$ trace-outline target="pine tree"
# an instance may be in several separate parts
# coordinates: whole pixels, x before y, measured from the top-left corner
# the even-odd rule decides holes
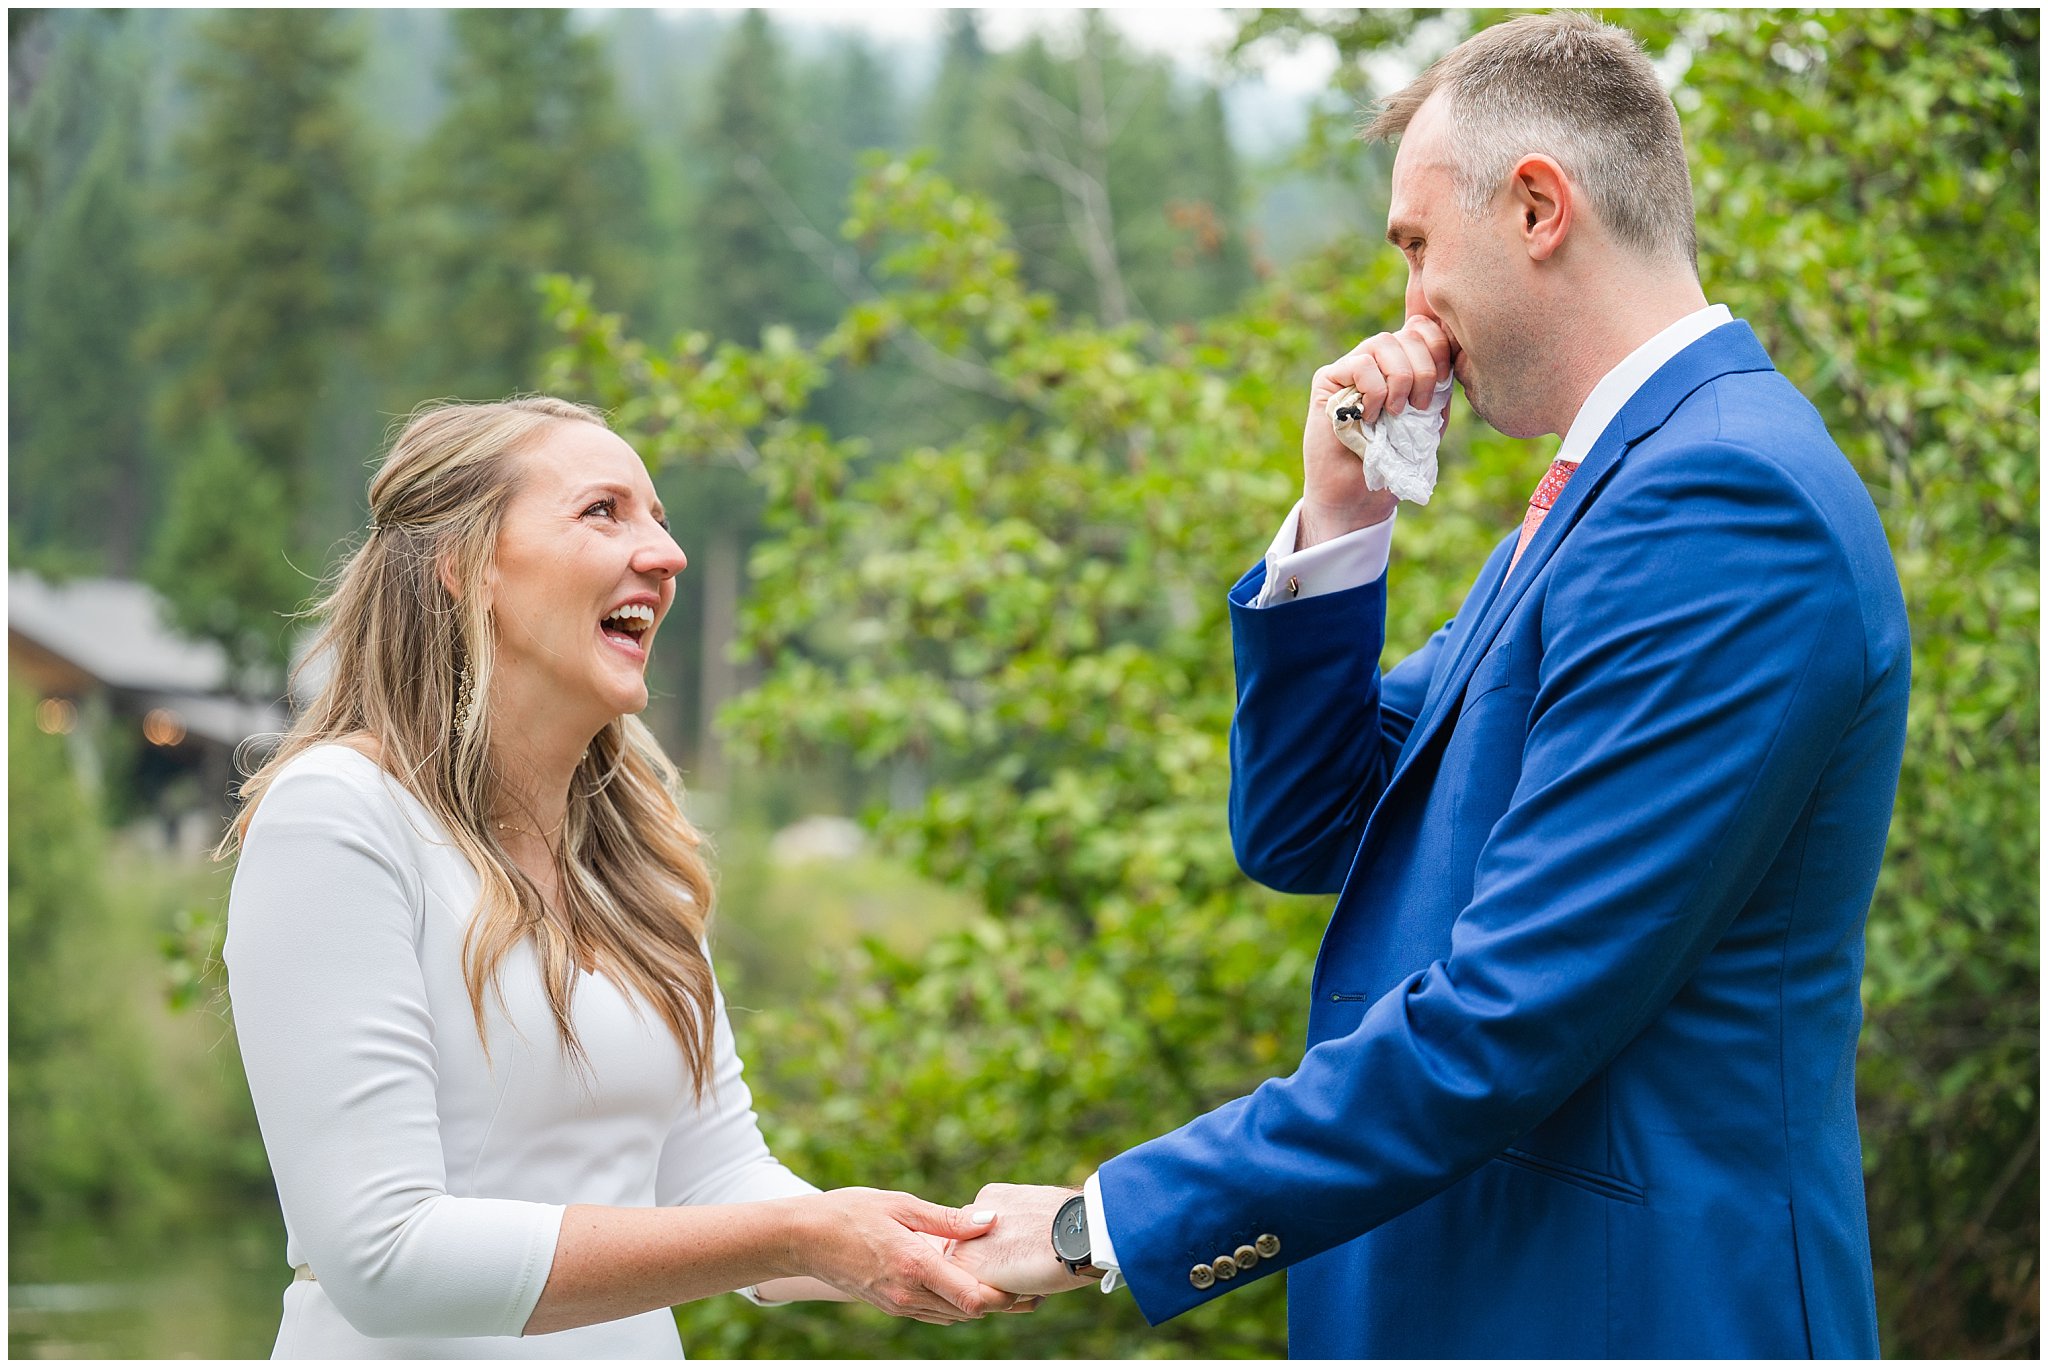
[[[224,417],[208,425],[177,474],[146,576],[168,603],[173,623],[181,630],[221,644],[242,687],[277,684],[273,669],[288,661],[290,642],[284,617],[313,587],[290,563],[277,531],[290,522],[286,486],[279,473],[237,440]]]
[[[143,323],[145,288],[138,256],[141,211],[140,72],[124,15],[79,12],[58,18],[49,57],[16,133],[20,163],[18,251],[10,262],[11,297],[9,498],[15,551],[43,562],[124,573],[139,559],[151,478],[145,435],[147,377],[135,344]]]
[[[668,339],[690,322],[688,302],[698,279],[698,251],[688,226],[694,171],[688,149],[679,142],[679,133],[703,122],[711,76],[727,32],[738,20],[715,13],[636,10],[614,10],[602,31],[610,66],[617,75],[620,104],[636,131],[647,176],[646,203],[648,229],[643,313],[645,334]]]
[[[333,382],[337,360],[357,339],[370,297],[365,287],[366,169],[347,95],[361,55],[351,22],[330,11],[240,10],[215,14],[197,27],[198,54],[184,75],[195,105],[191,123],[175,147],[173,177],[162,209],[168,240],[157,267],[173,288],[152,349],[177,371],[161,408],[167,438],[191,442],[219,419],[261,468],[278,474],[298,522],[323,443],[322,402]]]
[[[802,163],[797,154],[781,45],[766,15],[749,9],[730,33],[712,82],[710,107],[692,142],[693,156],[700,159],[697,189],[688,222],[698,267],[688,323],[721,338],[756,344],[763,328],[772,324],[820,324],[828,321],[838,300],[825,281],[825,270],[795,247],[791,233],[805,226],[830,235],[831,224],[811,224],[803,208]]]
[[[1112,169],[1109,192],[1117,228],[1117,249],[1131,289],[1151,317],[1159,321],[1201,318],[1228,311],[1250,280],[1237,197],[1236,167],[1219,94],[1212,85],[1178,81],[1168,66],[1109,46],[1099,57],[1101,78],[1130,112],[1109,143],[1107,162]]]
[[[972,173],[978,164],[976,134],[989,107],[988,88],[991,60],[983,44],[973,10],[955,9],[948,11],[941,63],[920,124],[920,141],[935,152],[937,168],[959,184],[985,190],[986,184]]]
[[[767,16],[751,9],[728,31],[710,82],[709,102],[689,141],[691,184],[684,227],[695,267],[683,320],[688,329],[753,346],[769,326],[822,329],[845,302],[818,253],[837,249],[837,206],[827,207],[830,180],[845,173],[820,151],[798,151],[795,108],[781,43]],[[714,720],[740,683],[729,656],[742,589],[745,546],[757,532],[759,499],[752,486],[728,465],[705,462],[677,475],[688,482],[688,496],[670,501],[683,510],[677,526],[691,552],[694,572],[684,585],[689,615],[701,626],[696,644],[694,779],[716,789],[724,778]],[[830,97],[807,91],[805,104],[813,120]],[[812,244],[810,255],[797,246],[798,237]],[[821,132],[817,140],[830,144],[836,135]]]
[[[552,331],[541,315],[535,278],[555,270],[595,278],[607,306],[630,309],[642,301],[641,255],[645,236],[645,172],[629,126],[618,110],[612,78],[598,38],[574,31],[562,10],[459,10],[451,16],[452,51],[444,74],[449,102],[439,125],[411,156],[394,241],[408,263],[389,349],[403,405],[437,393],[489,400],[531,386]]]
[[[887,70],[867,43],[856,36],[847,38],[812,63],[799,80],[797,94],[798,117],[808,133],[798,151],[802,186],[798,197],[810,226],[832,241],[863,153],[875,149],[900,150],[902,133],[897,95]]]
[[[1208,275],[1214,292],[1199,310],[1204,315],[1230,308],[1253,282],[1252,252],[1244,214],[1242,185],[1236,154],[1231,142],[1221,95],[1213,85],[1202,88],[1189,126],[1193,143],[1188,187],[1209,216],[1192,243],[1197,255],[1214,259]]]

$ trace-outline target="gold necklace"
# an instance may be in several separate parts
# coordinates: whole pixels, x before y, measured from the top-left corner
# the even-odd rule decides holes
[[[515,831],[538,836],[545,842],[551,844],[554,839],[561,831],[566,824],[566,813],[564,819],[552,830],[546,833],[541,833],[503,822],[493,823],[499,831]]]

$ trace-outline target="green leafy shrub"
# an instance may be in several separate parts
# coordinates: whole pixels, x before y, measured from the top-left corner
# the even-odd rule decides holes
[[[9,687],[9,1224],[98,1217],[125,1205],[159,1198],[169,1179],[164,1157],[151,1138],[162,1108],[138,1042],[134,1016],[104,969],[113,946],[111,901],[102,862],[107,837],[95,802],[80,788],[63,736],[45,735],[35,725],[38,697],[16,684]]]
[[[195,860],[149,853],[109,831],[101,803],[81,787],[64,737],[43,734],[35,725],[36,696],[16,682],[9,691],[9,1229],[44,1236],[70,1229],[148,1232],[237,1203],[273,1203],[267,1167],[246,1086],[230,1036],[216,946],[227,872]],[[195,1010],[174,1013],[174,1000]]]

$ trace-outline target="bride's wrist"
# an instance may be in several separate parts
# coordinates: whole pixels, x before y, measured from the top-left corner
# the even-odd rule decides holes
[[[815,1197],[793,1197],[773,1200],[763,1205],[769,1208],[769,1234],[765,1250],[771,1262],[773,1279],[809,1277],[817,1274],[817,1255],[824,1232],[819,1221],[821,1202]]]

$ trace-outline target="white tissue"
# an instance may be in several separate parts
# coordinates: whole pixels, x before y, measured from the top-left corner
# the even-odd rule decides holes
[[[1438,475],[1436,457],[1453,381],[1448,377],[1435,388],[1427,408],[1409,407],[1399,414],[1384,413],[1370,424],[1337,417],[1339,410],[1359,404],[1358,390],[1348,387],[1332,395],[1326,406],[1336,438],[1361,458],[1368,489],[1392,491],[1397,498],[1418,504],[1428,504]]]

